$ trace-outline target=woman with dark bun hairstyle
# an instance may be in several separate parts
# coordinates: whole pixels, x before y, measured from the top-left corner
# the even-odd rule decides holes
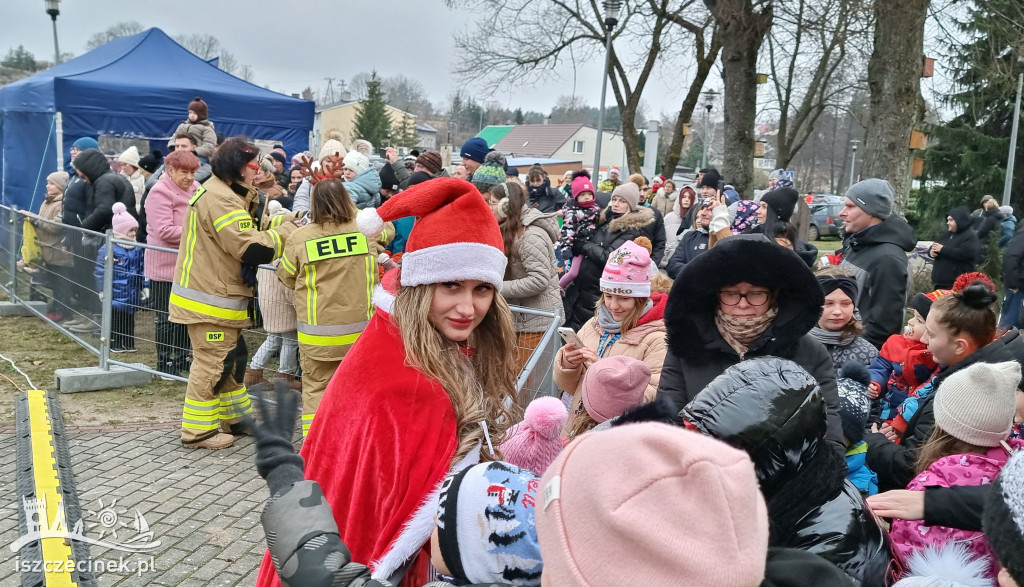
[[[954,293],[935,301],[928,314],[922,339],[940,366],[939,372],[907,399],[899,410],[908,424],[899,444],[894,443],[897,433],[887,426],[867,434],[864,439],[868,443],[867,466],[878,474],[880,491],[904,488],[916,476],[915,463],[921,446],[927,441],[935,425],[933,402],[934,392],[947,377],[975,363],[997,363],[1014,360],[1024,355],[1024,344],[1016,327],[999,336],[997,329],[996,295],[991,285],[981,273],[964,288],[954,287]]]

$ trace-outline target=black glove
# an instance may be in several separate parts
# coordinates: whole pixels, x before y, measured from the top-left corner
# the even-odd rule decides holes
[[[257,286],[257,276],[258,266],[253,264],[243,263],[241,266],[241,278],[245,284],[253,287]]]
[[[265,386],[259,384],[249,389],[250,398],[257,404],[262,421],[257,425],[248,415],[245,422],[251,429],[256,439],[257,453],[255,459],[257,472],[267,481],[271,496],[284,492],[294,483],[304,480],[303,471],[304,459],[295,452],[292,439],[296,426],[299,402],[299,395],[291,391],[285,381],[280,379],[275,382],[276,402],[276,410],[272,410],[264,395]]]
[[[588,239],[585,237],[581,238],[581,235],[577,234],[574,238],[572,243],[571,250],[573,256],[578,256],[583,254],[583,248],[586,243]]]

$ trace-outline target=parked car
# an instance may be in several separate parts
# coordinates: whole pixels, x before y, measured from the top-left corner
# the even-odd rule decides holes
[[[841,230],[843,226],[843,220],[839,215],[843,207],[842,202],[816,201],[809,204],[811,215],[808,231],[808,240],[812,241],[819,240],[824,236],[834,236],[841,237]]]

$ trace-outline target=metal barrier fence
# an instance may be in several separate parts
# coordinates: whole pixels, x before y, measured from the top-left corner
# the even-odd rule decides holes
[[[185,383],[191,351],[186,327],[168,321],[169,282],[146,279],[145,262],[173,267],[178,250],[114,238],[112,231],[103,234],[46,220],[12,207],[0,206],[0,287],[12,302],[18,303],[98,357],[100,370],[116,365]],[[249,358],[248,364],[270,379],[280,374],[294,377],[298,372],[296,321],[291,292],[276,277],[276,266],[260,266],[252,327],[243,331]],[[519,402],[523,404],[540,395],[557,395],[551,374],[558,338],[559,316],[548,312],[513,306],[512,312],[547,317],[551,321],[518,377]],[[43,258],[29,265],[22,263],[23,225],[29,219],[39,243]],[[44,311],[27,302],[45,302]]]

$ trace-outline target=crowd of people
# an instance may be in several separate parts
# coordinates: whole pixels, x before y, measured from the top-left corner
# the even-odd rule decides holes
[[[461,146],[462,163],[450,172],[437,151],[402,158],[391,147],[377,169],[367,140],[325,139],[317,158],[276,147],[266,155],[244,137],[218,138],[205,103],[196,98],[174,136],[172,153],[141,156],[134,147],[116,158],[117,174],[90,137],[74,142],[72,171],[50,174],[39,218],[115,234],[114,251],[92,250],[93,243],[39,226],[39,240],[54,274],[102,279],[104,257],[114,257],[113,348],[130,350],[139,292],[146,286],[156,311],[157,366],[169,373],[188,372],[180,439],[186,449],[219,449],[250,433],[256,437],[256,465],[272,495],[262,518],[269,546],[258,585],[925,585],[1024,585],[1024,388],[1021,383],[1024,346],[1018,327],[1023,239],[1005,222],[1013,210],[950,211],[947,236],[932,245],[934,291],[911,292],[908,255],[918,243],[912,228],[893,211],[894,190],[885,179],[865,179],[845,193],[843,249],[825,257],[801,238],[793,216],[802,199],[785,173],[772,172],[769,190],[745,201],[715,169],[702,170],[694,183],[611,171],[602,182],[583,169],[554,179],[538,164],[521,173],[478,137]],[[553,377],[561,397],[521,398],[515,382],[551,320],[510,310],[511,304],[557,316],[564,343],[554,356]],[[1006,249],[1006,295],[1001,318],[996,285],[976,268],[985,246],[996,237]],[[256,297],[270,337],[250,356],[240,332],[251,325]],[[266,400],[265,367],[279,354],[274,403]],[[90,291],[55,291],[67,303],[100,305]],[[292,440],[300,413],[303,442],[297,454]],[[285,308],[264,305],[271,296],[291,300]],[[178,253],[141,248],[137,239]]]

